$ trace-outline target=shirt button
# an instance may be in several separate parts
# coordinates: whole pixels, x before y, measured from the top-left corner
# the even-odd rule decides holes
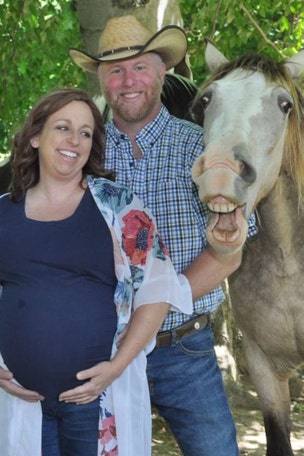
[[[195,322],[194,325],[194,327],[197,331],[200,327],[200,323],[199,322]]]

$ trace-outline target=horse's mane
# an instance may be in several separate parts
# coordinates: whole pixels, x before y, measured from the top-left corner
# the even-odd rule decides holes
[[[222,64],[214,71],[200,89],[200,93],[208,87],[213,82],[223,78],[230,73],[236,70],[244,70],[244,78],[250,72],[258,71],[262,73],[267,81],[274,83],[286,89],[293,99],[294,106],[289,115],[287,132],[286,134],[283,166],[288,173],[293,177],[298,193],[300,202],[304,196],[304,132],[304,100],[300,85],[300,80],[297,81],[293,80],[286,66],[284,61],[279,62],[269,57],[252,53],[248,53],[233,60]],[[200,102],[200,94],[197,95],[192,108],[195,117],[195,112],[202,109]]]

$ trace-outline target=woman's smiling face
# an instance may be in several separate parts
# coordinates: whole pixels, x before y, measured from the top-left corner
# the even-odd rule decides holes
[[[40,177],[48,175],[58,178],[74,178],[78,176],[80,181],[82,177],[82,170],[89,157],[92,146],[92,141],[94,129],[94,118],[90,108],[84,101],[72,101],[56,112],[48,117],[41,132],[31,140],[31,146],[39,149],[39,159]]]

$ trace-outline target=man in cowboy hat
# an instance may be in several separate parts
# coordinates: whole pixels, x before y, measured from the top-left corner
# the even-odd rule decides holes
[[[98,57],[74,48],[70,48],[70,57],[83,69],[98,75],[102,93],[113,112],[113,120],[106,123],[107,137],[106,167],[115,170],[118,181],[132,188],[155,215],[161,235],[170,252],[173,263],[185,287],[191,286],[194,312],[191,316],[176,312],[168,315],[157,337],[157,346],[148,357],[148,374],[151,390],[151,400],[170,426],[185,456],[238,456],[235,427],[223,386],[222,378],[214,350],[213,335],[208,316],[225,300],[220,283],[240,265],[241,253],[226,257],[220,255],[207,246],[205,234],[208,212],[207,207],[200,202],[197,190],[191,179],[191,169],[195,158],[203,152],[202,130],[199,126],[172,116],[162,104],[160,97],[166,71],[178,64],[183,58],[187,50],[187,40],[183,30],[176,26],[167,26],[155,33],[148,30],[133,16],[123,16],[109,20],[100,38]],[[251,233],[256,231],[252,222]]]

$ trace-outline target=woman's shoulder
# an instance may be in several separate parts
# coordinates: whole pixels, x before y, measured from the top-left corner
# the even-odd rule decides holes
[[[3,206],[8,204],[11,203],[10,194],[11,193],[7,193],[0,195],[0,206]]]
[[[100,202],[110,208],[115,209],[115,212],[123,210],[123,208],[132,205],[140,206],[141,204],[136,196],[131,189],[125,186],[113,181],[109,180],[105,178],[88,176],[87,181],[90,189],[94,197]]]
[[[90,188],[94,188],[104,189],[104,191],[109,191],[112,189],[113,192],[118,191],[123,192],[134,193],[129,188],[115,181],[110,180],[106,178],[100,177],[87,176],[87,181]]]
[[[0,195],[0,199],[5,199],[9,197],[10,195],[10,193],[5,193]]]
[[[17,208],[18,204],[14,202],[10,199],[10,193],[7,193],[0,195],[0,220],[2,215],[3,214],[7,215],[6,216],[14,211],[14,208]]]

